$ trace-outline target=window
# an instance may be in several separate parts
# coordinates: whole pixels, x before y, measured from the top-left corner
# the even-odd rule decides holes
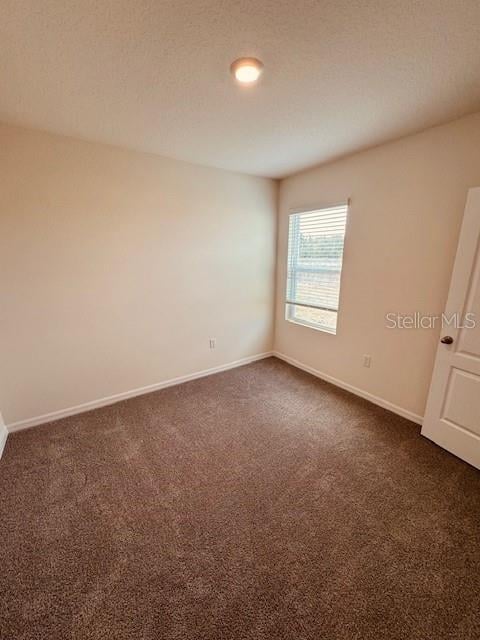
[[[317,210],[291,214],[289,220],[288,255],[286,305],[286,320],[323,330],[332,333],[336,333],[344,242],[348,203]]]

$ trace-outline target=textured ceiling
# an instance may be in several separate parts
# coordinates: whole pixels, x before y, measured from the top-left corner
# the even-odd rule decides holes
[[[147,151],[232,170],[275,177],[448,120],[480,108],[480,0],[189,0],[0,0],[0,120]],[[243,55],[254,56],[264,61],[265,71],[260,84],[254,88],[236,87],[228,73],[231,60]]]

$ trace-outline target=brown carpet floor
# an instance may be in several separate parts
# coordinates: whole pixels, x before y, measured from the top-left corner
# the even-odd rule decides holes
[[[480,638],[480,473],[420,436],[418,426],[273,358],[10,436],[0,467],[0,634],[2,639],[321,640],[359,639],[472,640]]]

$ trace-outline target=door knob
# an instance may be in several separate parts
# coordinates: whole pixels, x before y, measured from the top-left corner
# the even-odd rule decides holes
[[[450,336],[445,336],[440,339],[441,343],[448,345],[452,344],[454,341],[454,339]]]

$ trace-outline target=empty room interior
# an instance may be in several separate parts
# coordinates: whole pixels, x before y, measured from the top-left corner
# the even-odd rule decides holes
[[[0,0],[0,639],[18,640],[480,640],[480,3],[476,0],[258,0],[155,0]]]

